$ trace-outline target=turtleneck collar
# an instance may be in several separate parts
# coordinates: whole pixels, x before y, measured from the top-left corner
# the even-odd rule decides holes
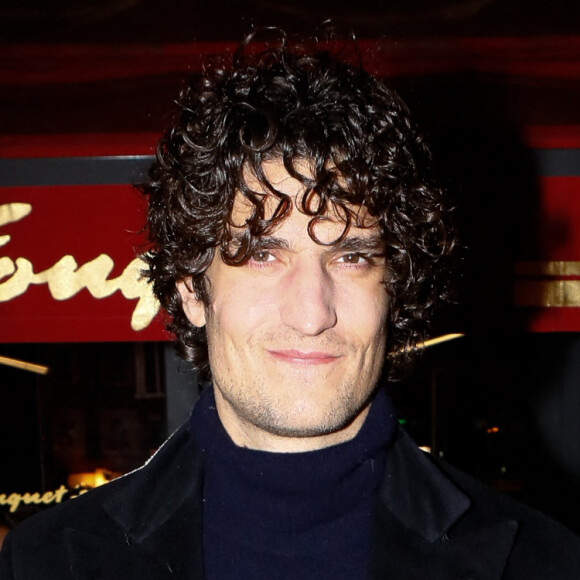
[[[285,532],[307,530],[341,517],[369,500],[374,494],[383,476],[387,448],[396,426],[395,415],[388,397],[382,389],[378,391],[363,425],[357,435],[351,440],[319,450],[297,453],[278,453],[253,450],[236,446],[223,427],[217,413],[213,391],[209,386],[202,394],[191,415],[190,426],[195,441],[205,457],[205,499],[210,510],[219,509],[219,520],[224,529],[243,520],[260,528]]]

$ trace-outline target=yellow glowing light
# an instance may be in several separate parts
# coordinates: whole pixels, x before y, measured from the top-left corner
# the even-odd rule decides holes
[[[16,359],[4,356],[0,356],[0,364],[11,367],[32,372],[43,375],[46,375],[49,371],[49,367]]]
[[[92,488],[100,486],[107,483],[119,475],[119,474],[111,472],[102,468],[98,468],[91,472],[82,472],[70,474],[67,478],[68,487],[73,488],[80,487],[87,488]]]

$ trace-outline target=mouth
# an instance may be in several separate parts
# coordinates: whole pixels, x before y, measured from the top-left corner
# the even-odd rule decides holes
[[[269,353],[274,359],[291,364],[308,365],[313,365],[330,364],[343,356],[325,352],[311,351],[307,352],[291,349],[285,349],[283,350],[268,350]]]

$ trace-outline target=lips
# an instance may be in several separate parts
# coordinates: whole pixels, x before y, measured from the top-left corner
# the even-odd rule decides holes
[[[325,352],[311,351],[307,352],[291,349],[284,349],[282,350],[272,350],[268,351],[271,356],[277,360],[291,364],[311,365],[324,364],[328,364],[334,362],[342,356]]]

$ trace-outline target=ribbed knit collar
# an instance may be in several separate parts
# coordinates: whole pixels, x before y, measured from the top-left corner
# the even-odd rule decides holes
[[[328,522],[355,509],[373,495],[383,476],[387,448],[395,428],[396,420],[390,401],[382,388],[376,395],[368,415],[359,432],[352,440],[319,450],[297,453],[277,453],[253,450],[236,446],[223,427],[217,413],[213,391],[209,386],[203,392],[192,413],[189,425],[195,440],[205,457],[205,495],[215,510],[219,508],[221,525],[225,528],[241,518],[264,529],[298,532]]]

